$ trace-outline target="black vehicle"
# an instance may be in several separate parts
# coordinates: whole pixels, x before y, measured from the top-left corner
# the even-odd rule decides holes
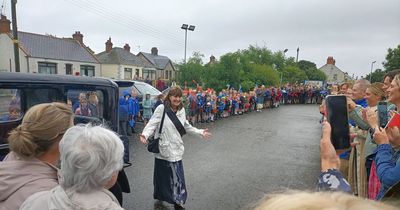
[[[9,132],[20,124],[24,115],[29,108],[37,104],[52,102],[63,102],[68,104],[75,113],[74,124],[83,123],[106,124],[109,128],[118,133],[118,108],[119,88],[117,84],[110,79],[89,77],[58,75],[33,74],[0,72],[0,161],[9,151],[7,141]],[[80,98],[85,98],[88,103],[92,105],[89,113],[79,113],[78,109],[80,105]],[[134,83],[126,83],[120,85],[127,85],[129,88]],[[129,187],[129,183],[126,179],[124,185]],[[122,189],[123,192],[130,190]]]

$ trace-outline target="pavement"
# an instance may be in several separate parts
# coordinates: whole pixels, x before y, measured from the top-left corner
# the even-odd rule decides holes
[[[208,128],[213,135],[208,141],[189,134],[184,136],[185,152],[183,160],[188,197],[185,207],[189,210],[225,210],[248,209],[267,194],[283,192],[289,190],[315,190],[320,167],[319,150],[319,142],[321,133],[319,121],[320,117],[317,105],[282,105],[278,108],[265,110],[260,113],[254,112],[243,115],[230,117],[213,123],[206,123],[194,125],[200,128]],[[154,207],[152,180],[153,176],[154,158],[138,140],[138,134],[131,137],[130,149],[132,166],[125,169],[129,178],[132,192],[124,195],[124,208],[139,210],[174,209],[172,205],[166,204],[162,208]],[[141,125],[139,124],[136,130],[141,131]]]

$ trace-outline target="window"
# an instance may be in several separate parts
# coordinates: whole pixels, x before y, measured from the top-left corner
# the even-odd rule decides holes
[[[33,89],[24,89],[24,95],[26,95],[26,101],[27,109],[37,104],[53,102],[61,102],[64,100],[62,96],[63,94],[56,89],[42,89],[37,88]]]
[[[16,120],[20,119],[22,117],[21,108],[20,95],[20,91],[16,89],[0,89],[0,122]]]
[[[139,72],[141,71],[138,69],[135,70],[135,75],[136,77],[140,77]]]
[[[66,71],[66,75],[72,75],[72,64],[66,64],[65,67]]]
[[[132,75],[132,68],[124,68],[124,79],[131,80],[133,78]]]
[[[168,79],[169,73],[168,75],[168,71],[165,71],[165,79]]]
[[[80,75],[83,76],[91,76],[89,77],[95,76],[95,67],[90,65],[81,65],[80,68]]]
[[[169,78],[172,79],[172,71],[169,71]]]
[[[72,111],[78,116],[82,116],[87,117],[96,118],[99,120],[103,118],[104,104],[104,95],[102,91],[98,90],[82,90],[70,89],[67,93],[67,104],[70,106]]]
[[[337,80],[337,74],[334,74],[333,77],[334,80]]]
[[[38,73],[45,74],[57,74],[57,64],[55,63],[42,62],[38,62]]]
[[[143,69],[143,78],[146,79],[148,78],[150,80],[154,80],[156,77],[156,72],[155,70]]]

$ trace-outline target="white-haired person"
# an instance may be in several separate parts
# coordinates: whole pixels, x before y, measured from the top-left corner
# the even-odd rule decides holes
[[[33,106],[29,109],[24,116],[20,125],[10,132],[8,139],[10,152],[0,164],[0,209],[19,209],[20,205],[31,195],[37,192],[49,190],[58,185],[57,171],[57,167],[60,157],[58,145],[63,135],[73,124],[73,112],[66,104],[60,103],[44,103]]]
[[[119,137],[113,132],[100,126],[84,125],[78,125],[68,129],[61,141],[59,146],[61,158],[61,168],[59,172],[60,185],[48,191],[40,192],[29,197],[22,205],[20,209],[24,210],[69,209],[75,209],[82,210],[87,209],[106,210],[121,210],[122,208],[112,193],[106,189],[114,185],[117,179],[118,173],[123,168],[123,161],[124,147]]]

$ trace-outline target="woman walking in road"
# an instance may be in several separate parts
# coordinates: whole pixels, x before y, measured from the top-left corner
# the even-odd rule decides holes
[[[147,144],[147,139],[154,134],[156,138],[160,137],[159,146],[160,153],[155,153],[155,161],[153,182],[154,184],[154,192],[153,197],[158,200],[156,204],[165,201],[174,205],[176,209],[184,209],[183,205],[185,204],[187,197],[182,159],[184,151],[184,147],[181,135],[187,132],[200,135],[204,138],[207,138],[211,136],[207,129],[199,129],[192,127],[186,119],[185,112],[181,99],[182,95],[182,90],[178,87],[173,87],[168,93],[164,101],[164,104],[159,105],[140,136],[140,140],[143,144]],[[165,108],[165,116],[161,134],[158,133],[164,111]]]

